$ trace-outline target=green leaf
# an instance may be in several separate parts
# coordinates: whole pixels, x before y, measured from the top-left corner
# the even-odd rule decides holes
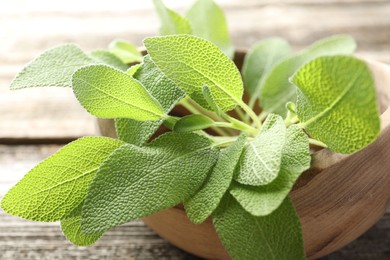
[[[185,96],[184,92],[163,74],[153,62],[148,55],[144,57],[143,64],[139,67],[133,75],[145,88],[161,105],[167,115],[177,102]],[[116,118],[116,128],[119,139],[132,144],[139,145],[144,145],[156,131],[160,126],[162,121],[140,121],[124,118]]]
[[[286,198],[280,207],[270,215],[263,217],[256,217],[249,214],[229,195],[224,198],[213,218],[213,222],[217,232],[222,242],[232,259],[281,260],[301,260],[305,259],[305,254],[300,221],[289,198]]]
[[[214,112],[219,116],[223,117],[223,112],[216,103],[213,98],[209,87],[206,85],[204,85],[202,90],[204,98],[208,105],[211,109]]]
[[[210,127],[214,125],[214,121],[208,117],[204,115],[200,114],[194,114],[186,116],[185,116],[181,118],[175,123],[173,131],[178,132],[190,132],[205,129]]]
[[[287,41],[283,39],[279,38],[270,38],[265,40],[264,40],[257,43],[249,50],[245,57],[245,58],[242,70],[242,74],[245,88],[249,95],[254,99],[259,97],[265,76],[269,73],[280,60],[286,57],[291,54],[291,49]]]
[[[200,188],[217,159],[218,151],[213,148],[211,140],[205,137],[192,133],[171,133],[159,137],[146,147],[139,147],[129,144],[123,146],[116,150],[100,168],[95,179],[91,185],[83,207],[82,218],[82,227],[85,232],[103,231],[120,224],[152,214],[163,209],[172,207],[189,199]]]
[[[2,208],[10,214],[31,220],[51,222],[61,220],[82,202],[86,194],[88,187],[101,163],[116,149],[121,146],[123,142],[113,139],[101,137],[84,137],[73,142],[67,145],[53,155],[36,166],[19,182],[6,194],[2,201]]]
[[[295,182],[299,178],[300,174],[309,168],[311,159],[309,147],[309,141],[307,135],[296,125],[292,125],[287,128],[286,137],[286,143],[284,144],[281,165],[281,169],[276,179],[267,185],[255,187],[235,183],[230,192],[242,206],[247,211],[253,215],[258,216],[264,216],[269,214],[276,210],[280,206],[291,190]]]
[[[188,216],[191,221],[197,224],[204,222],[209,215],[215,210],[229,187],[232,180],[234,171],[243,149],[246,142],[246,137],[243,133],[230,147],[221,150],[218,160],[209,177],[202,188],[190,199],[185,204],[185,208]]]
[[[283,119],[279,116],[274,114],[270,114],[264,123],[263,127],[255,139],[246,146],[241,156],[237,172],[235,178],[240,183],[254,186],[265,185],[273,181],[278,175],[280,168],[283,148],[286,137],[286,128]]]
[[[263,86],[261,87],[260,104],[264,111],[271,113],[276,113],[285,116],[286,112],[285,105],[288,101],[295,101],[296,97],[296,93],[295,89],[288,80],[299,68],[308,62],[318,57],[326,55],[345,54],[352,54],[356,48],[356,44],[352,37],[340,35],[323,39],[315,43],[307,49],[289,58],[284,60],[274,67],[266,76],[263,82]]]
[[[91,65],[93,66],[83,67],[75,72],[72,78],[72,82],[74,93],[81,104],[89,113],[101,118],[115,118],[119,117],[130,118],[142,121],[149,120],[159,120],[166,116],[162,107],[139,82],[127,74],[107,66],[101,65]]]
[[[365,62],[353,57],[345,56],[329,56],[316,59],[302,67],[293,77],[292,81],[298,88],[297,93],[298,97],[297,102],[297,114],[301,124],[310,136],[326,144],[330,150],[340,153],[352,153],[363,148],[375,140],[380,131],[380,122],[375,87],[371,74]]]
[[[75,45],[71,44],[65,44],[46,51],[26,66],[16,77],[11,84],[10,89],[19,89],[33,87],[45,87],[49,86],[70,87],[72,74],[79,68],[87,65],[96,64],[95,60],[91,58]]]
[[[90,53],[90,56],[100,63],[103,63],[110,66],[122,71],[127,71],[129,68],[129,66],[121,61],[118,57],[108,51],[104,50],[97,50]]]
[[[206,85],[209,87],[214,100],[221,110],[226,111],[233,109],[237,104],[244,103],[241,99],[243,92],[243,84],[240,73],[234,63],[213,44],[207,41],[194,36],[186,35],[176,35],[163,37],[145,38],[144,43],[153,61],[166,75],[186,92],[193,99],[201,105],[209,109],[209,107],[203,96],[203,86]]]
[[[93,244],[103,236],[103,232],[95,232],[90,234],[84,233],[81,229],[81,215],[82,205],[82,204],[78,207],[62,220],[61,221],[61,228],[64,234],[70,242],[78,246],[88,246]]]
[[[186,34],[191,34],[191,27],[189,21],[174,11],[166,7],[161,0],[153,0],[154,5],[161,22],[160,33],[160,35]]]
[[[129,42],[124,40],[115,40],[109,44],[109,52],[110,52],[118,58],[124,63],[127,64],[135,62],[141,62],[143,57],[141,53],[138,50],[136,46]]]
[[[141,66],[143,64],[137,64],[135,65],[134,65],[129,68],[128,69],[126,72],[128,75],[133,76],[134,76],[134,75]]]
[[[192,29],[192,34],[194,35],[210,41],[219,47],[228,57],[233,58],[234,54],[234,48],[231,41],[228,30],[227,22],[223,11],[214,1],[210,0],[197,0],[189,10],[186,15],[191,25]]]

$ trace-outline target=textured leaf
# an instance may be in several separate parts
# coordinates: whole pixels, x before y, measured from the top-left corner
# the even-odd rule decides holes
[[[258,98],[261,92],[261,88],[266,74],[273,69],[276,64],[280,62],[280,60],[286,57],[291,54],[291,49],[287,41],[283,39],[279,38],[270,38],[265,40],[264,40],[257,43],[249,50],[245,57],[242,72],[244,83],[245,88],[249,95]]]
[[[223,112],[216,103],[213,98],[209,87],[206,85],[204,85],[202,91],[203,91],[203,95],[207,103],[211,110],[211,111],[215,112],[218,116],[222,117],[223,116]]]
[[[161,105],[166,113],[169,113],[176,103],[185,96],[184,92],[163,74],[152,61],[148,55],[144,57],[144,62],[136,71],[133,75],[145,88]],[[156,131],[160,126],[162,121],[140,121],[124,118],[116,118],[116,128],[119,139],[131,144],[140,145],[144,145]]]
[[[231,41],[228,30],[227,22],[223,11],[214,1],[210,0],[197,0],[194,4],[189,10],[186,15],[191,25],[192,29],[192,34],[212,42],[220,48],[228,57],[233,58],[234,54],[234,48]]]
[[[298,69],[306,63],[320,56],[340,54],[349,54],[353,53],[356,47],[356,44],[352,37],[348,36],[334,36],[319,41],[315,43],[307,49],[289,58],[284,60],[274,67],[267,75],[263,82],[260,99],[260,104],[263,109],[264,110],[269,113],[276,113],[283,116],[286,114],[285,105],[288,101],[295,101],[296,97],[296,93],[295,89],[288,80]]]
[[[246,211],[256,216],[264,216],[270,214],[280,206],[291,190],[295,182],[303,171],[307,170],[310,166],[311,157],[309,147],[309,141],[307,135],[296,125],[292,125],[287,128],[286,137],[286,143],[284,144],[281,165],[281,170],[276,179],[267,185],[255,187],[236,183],[234,185],[230,192],[237,200]]]
[[[221,151],[217,162],[204,186],[190,199],[185,204],[185,208],[188,216],[191,221],[197,224],[202,223],[215,210],[229,187],[232,180],[234,171],[243,149],[246,141],[246,135],[241,135],[232,145],[226,148]]]
[[[109,48],[109,52],[110,52],[122,61],[122,62],[127,64],[135,62],[141,62],[143,57],[142,55],[138,50],[136,46],[131,43],[124,40],[116,40],[112,42],[111,42],[108,48]]]
[[[256,217],[249,214],[229,195],[225,197],[213,218],[213,222],[217,232],[223,244],[232,258],[232,259],[281,260],[301,260],[305,259],[304,247],[301,228],[299,219],[289,198],[287,197],[280,207],[270,215],[263,217]]]
[[[261,130],[256,138],[247,144],[241,156],[235,179],[242,184],[257,186],[267,184],[273,181],[277,176],[280,170],[283,146],[284,146],[286,135],[286,130],[283,119],[279,116],[271,113],[266,120]]]
[[[19,89],[33,87],[44,87],[48,86],[69,87],[71,86],[71,79],[72,75],[78,68],[96,63],[96,61],[88,56],[80,49],[76,45],[70,44],[64,45],[48,50],[31,62],[19,73],[13,81],[10,88],[13,89]]]
[[[205,180],[211,168],[217,159],[218,151],[213,148],[210,140],[202,136],[191,133],[175,133],[171,132],[160,137],[152,142],[149,146],[139,147],[129,144],[123,146],[116,150],[100,168],[95,179],[91,185],[83,207],[82,218],[82,228],[87,232],[104,231],[114,226],[155,213],[160,210],[174,206],[190,198],[198,190]]]
[[[64,234],[67,238],[70,241],[74,244],[78,246],[88,246],[94,244],[103,234],[103,232],[97,232],[90,234],[84,233],[81,229],[81,214],[82,204],[78,207],[61,221],[61,228]]]
[[[86,194],[88,186],[94,177],[99,166],[114,150],[123,144],[123,142],[113,139],[101,137],[86,137],[77,140],[67,145],[53,155],[36,166],[19,182],[6,194],[2,201],[2,208],[10,214],[27,219],[39,221],[58,221],[68,214],[82,202]]]
[[[201,105],[207,108],[209,107],[203,96],[203,86],[206,85],[209,87],[214,100],[223,111],[227,111],[233,109],[237,104],[242,102],[241,98],[243,93],[243,85],[239,71],[231,60],[219,50],[217,46],[205,40],[189,35],[177,35],[171,36],[148,38],[143,41],[153,61],[166,75],[186,92],[193,99]]]
[[[329,56],[316,59],[306,65],[297,72],[291,80],[298,87],[297,114],[301,122],[301,126],[305,128],[309,135],[328,145],[328,148],[335,152],[342,153],[352,153],[366,146],[372,142],[380,132],[380,122],[375,87],[371,74],[366,64],[362,61],[353,57],[343,56]]]
[[[157,120],[162,119],[165,115],[163,108],[137,80],[126,74],[110,67],[102,65],[94,65],[92,66],[84,67],[76,71],[72,78],[72,84],[75,95],[84,108],[89,112],[94,115],[101,118],[115,118],[119,117],[130,118],[142,121],[147,120]]]
[[[129,68],[128,69],[126,72],[128,75],[133,76],[141,66],[143,64],[137,64],[135,65],[134,65]]]
[[[161,22],[160,33],[160,35],[186,34],[191,34],[191,27],[189,21],[174,11],[166,7],[161,0],[153,0],[156,10]]]
[[[108,51],[104,50],[97,50],[90,53],[90,56],[96,60],[100,63],[104,63],[105,64],[113,67],[119,70],[123,71],[127,71],[129,67],[128,65],[124,63],[116,56]]]
[[[186,116],[185,116],[181,118],[175,123],[174,127],[174,131],[179,132],[190,132],[205,129],[210,127],[214,125],[214,121],[208,117],[201,114],[194,114]]]

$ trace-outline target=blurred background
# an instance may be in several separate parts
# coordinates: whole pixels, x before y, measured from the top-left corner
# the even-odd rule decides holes
[[[147,36],[152,36],[158,34],[159,22],[152,5],[151,1],[131,1],[127,0],[93,1],[2,0],[0,4],[0,197],[33,166],[39,161],[53,153],[64,144],[81,136],[98,134],[94,119],[81,108],[70,89],[54,88],[27,89],[19,91],[9,91],[8,87],[13,78],[23,67],[26,63],[47,49],[63,43],[76,43],[85,51],[105,48],[114,38],[122,38],[142,47],[142,39]],[[247,49],[257,41],[272,36],[285,37],[297,51],[321,38],[336,34],[351,34],[358,42],[358,55],[390,64],[390,0],[281,0],[215,0],[225,10],[231,35],[236,48]],[[76,248],[64,239],[57,224],[32,223],[8,216],[0,209],[0,259],[186,259],[193,258],[165,242],[148,229],[140,222],[133,222],[111,231],[93,247],[85,248]],[[387,214],[379,223],[361,238],[346,248],[323,259],[390,259],[390,214]],[[165,1],[167,6],[182,13],[191,5],[193,1]]]

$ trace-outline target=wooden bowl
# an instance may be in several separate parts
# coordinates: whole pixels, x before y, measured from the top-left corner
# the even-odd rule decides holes
[[[334,154],[325,149],[314,153],[311,168],[301,176],[290,194],[301,220],[305,245],[306,256],[311,260],[332,253],[354,240],[370,228],[383,216],[390,201],[390,66],[372,61],[367,61],[372,72],[377,86],[377,95],[380,107],[382,130],[377,140],[366,148],[351,155]],[[174,208],[166,209],[142,220],[158,234],[180,248],[195,255],[209,259],[230,259],[219,239],[212,224],[210,219],[199,225],[192,224],[186,216],[183,207],[179,205]],[[115,137],[115,130],[112,120],[99,120],[99,125],[103,135]],[[235,59],[237,66],[241,68],[245,52],[237,52]]]

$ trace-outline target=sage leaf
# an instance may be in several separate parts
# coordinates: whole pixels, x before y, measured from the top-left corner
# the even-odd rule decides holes
[[[173,108],[175,104],[185,96],[184,92],[162,73],[162,72],[152,61],[148,55],[144,57],[143,64],[138,67],[134,73],[133,77],[138,80],[153,97],[160,103],[166,114]],[[155,121],[141,121],[125,118],[118,118],[115,120],[116,124],[116,129],[119,139],[131,144],[138,145],[144,145],[157,130],[160,126],[162,122],[161,120]]]
[[[121,141],[102,137],[84,137],[73,142],[67,145],[53,155],[36,166],[6,194],[2,201],[2,208],[10,214],[31,220],[51,222],[61,220],[82,202],[86,194],[88,187],[101,163],[116,149],[125,143]]]
[[[277,178],[269,184],[262,186],[252,186],[235,183],[229,192],[232,194],[245,210],[255,216],[263,216],[268,215],[275,211],[282,203],[288,195],[297,179],[305,170],[309,169],[311,159],[309,147],[309,141],[307,135],[296,125],[291,125],[286,132],[286,141],[283,148],[281,168]]]
[[[256,186],[265,185],[273,181],[278,175],[280,168],[283,148],[286,137],[286,128],[283,119],[278,115],[274,114],[270,114],[264,123],[259,133],[254,140],[250,141],[244,149],[242,154],[240,160],[235,178],[239,183]]]
[[[192,34],[199,37],[210,41],[219,47],[228,57],[233,58],[234,54],[234,48],[231,41],[228,30],[227,22],[223,11],[214,1],[210,0],[197,0],[193,5],[188,11],[186,15],[192,28]]]
[[[84,233],[81,229],[81,218],[82,204],[79,206],[63,219],[61,221],[61,228],[64,234],[69,241],[78,246],[88,246],[93,244],[103,236],[103,232],[95,232],[90,234]]]
[[[124,40],[113,40],[109,45],[109,52],[116,56],[119,59],[124,63],[127,64],[137,62],[141,62],[143,57],[142,52],[141,54],[138,50],[136,46],[129,42]]]
[[[138,64],[134,65],[127,69],[126,73],[131,76],[135,76],[134,75],[139,68],[140,68],[142,64]]]
[[[164,74],[178,85],[194,100],[204,107],[209,109],[209,107],[203,95],[203,85],[208,86],[215,102],[224,112],[233,109],[237,104],[244,103],[241,99],[243,92],[243,84],[240,73],[234,63],[225,55],[212,43],[194,36],[186,35],[174,35],[161,37],[145,38],[144,43],[154,63],[162,70]]]
[[[97,62],[105,64],[117,69],[125,72],[128,70],[129,66],[121,61],[118,57],[108,51],[104,50],[96,50],[92,52],[89,55],[97,61]]]
[[[226,195],[221,203],[221,205],[213,215],[213,223],[222,242],[232,259],[281,260],[300,260],[306,259],[305,256],[300,220],[288,196],[279,208],[269,215],[262,217],[255,217],[248,213],[228,194]]]
[[[186,116],[185,116],[181,118],[175,123],[174,128],[173,130],[177,132],[189,132],[206,129],[214,125],[214,121],[208,117],[204,115],[200,114],[194,114]]]
[[[11,84],[10,89],[19,89],[33,87],[48,87],[52,86],[63,87],[70,87],[72,74],[81,67],[98,63],[86,54],[74,44],[65,44],[46,51],[26,66],[16,77]]]
[[[203,95],[209,107],[210,107],[211,111],[215,112],[218,116],[222,117],[223,116],[223,112],[218,106],[214,100],[211,93],[210,88],[206,85],[204,85],[202,91],[203,91]]]
[[[72,84],[75,96],[86,110],[93,115],[102,118],[115,118],[119,117],[130,118],[142,121],[149,120],[159,120],[166,116],[162,107],[138,81],[125,73],[104,65],[91,65],[93,66],[84,67],[76,71],[72,78]]]
[[[245,89],[251,97],[251,100],[255,100],[259,97],[265,76],[270,71],[274,68],[274,66],[278,63],[284,58],[291,54],[292,51],[287,41],[283,39],[279,38],[270,38],[265,40],[264,40],[257,43],[249,50],[245,57],[245,58],[242,70],[242,74],[244,82]]]
[[[152,214],[163,209],[172,207],[189,199],[200,188],[217,159],[218,151],[214,149],[210,139],[193,133],[176,133],[172,132],[161,136],[145,147],[140,147],[129,144],[124,145],[115,151],[101,166],[96,177],[90,187],[82,211],[82,230],[87,233],[103,231],[120,224]]]
[[[154,5],[161,22],[160,33],[160,35],[164,35],[185,34],[191,34],[191,26],[188,20],[180,15],[174,11],[166,7],[161,0],[153,0]]]
[[[345,56],[327,56],[318,58],[307,64],[298,71],[293,77],[291,81],[297,86],[297,114],[303,128],[304,128],[310,136],[326,144],[330,150],[340,153],[352,153],[366,146],[375,140],[380,131],[380,122],[375,87],[371,74],[365,62],[353,57]]]
[[[284,60],[274,67],[265,77],[261,89],[260,104],[264,111],[270,113],[276,113],[283,116],[286,116],[285,104],[289,101],[295,101],[296,97],[296,93],[295,89],[288,80],[299,68],[308,62],[318,57],[326,55],[347,54],[352,54],[356,48],[356,44],[352,37],[343,35],[337,35],[339,36],[334,36],[318,41],[308,48],[293,56]]]
[[[191,198],[185,203],[185,208],[189,219],[194,223],[199,224],[205,221],[217,207],[230,185],[233,178],[233,174],[243,149],[246,141],[246,137],[243,133],[234,143],[227,148],[221,150],[218,160],[209,177],[201,189]]]

